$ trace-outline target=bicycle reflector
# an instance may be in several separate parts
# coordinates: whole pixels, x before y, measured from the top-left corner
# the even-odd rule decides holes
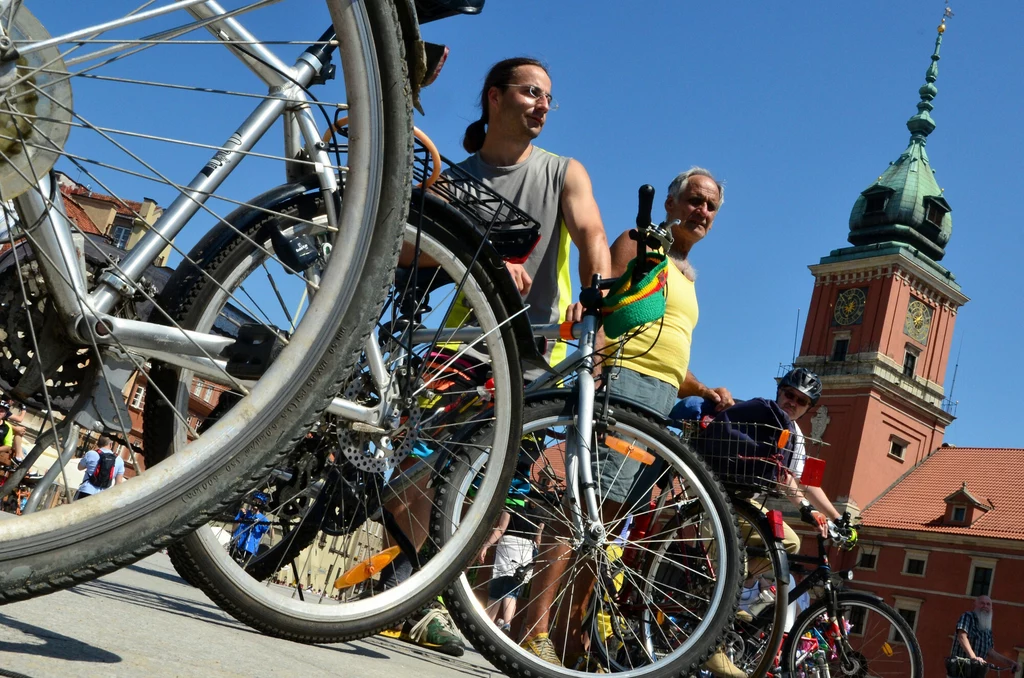
[[[766,514],[773,536],[777,539],[781,540],[785,538],[785,534],[783,516],[782,512],[778,510],[769,510]]]
[[[800,483],[805,486],[814,487],[820,487],[823,480],[825,460],[809,457],[805,459],[804,465],[800,479]]]

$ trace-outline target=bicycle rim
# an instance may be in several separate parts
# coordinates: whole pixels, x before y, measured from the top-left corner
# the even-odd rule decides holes
[[[10,304],[23,330],[17,337],[8,332],[0,375],[4,389],[29,406],[73,416],[89,393],[83,385],[104,367],[111,387],[95,389],[118,414],[84,426],[98,434],[102,428],[131,447],[126,464],[144,470],[129,482],[79,502],[0,524],[0,600],[13,600],[67,586],[135,560],[204,522],[203,514],[257,480],[266,464],[290,448],[326,405],[375,316],[375,305],[384,293],[409,192],[410,106],[395,12],[389,3],[342,3],[329,0],[326,8],[261,2],[229,4],[225,11],[248,27],[273,39],[260,41],[245,33],[210,35],[204,18],[154,8],[118,17],[122,26],[76,31],[76,11],[33,3],[12,3],[0,18],[28,57],[26,73],[34,74],[37,99],[49,102],[71,136],[64,145],[60,131],[20,133],[23,153],[37,170],[49,162],[45,151],[51,151],[58,175],[44,200],[65,199],[71,231],[80,236],[90,286],[104,267],[124,276],[122,246],[130,251],[164,203],[168,214],[191,202],[197,213],[167,249],[179,270],[201,269],[204,241],[186,250],[208,228],[232,228],[228,211],[284,219],[283,236],[305,230],[316,245],[316,259],[298,262],[287,245],[266,250],[268,282],[261,296],[223,293],[236,312],[236,324],[212,332],[236,339],[240,325],[253,326],[281,348],[268,367],[243,376],[221,365],[205,372],[187,406],[161,393],[163,407],[189,432],[171,459],[145,470],[140,443],[145,422],[136,416],[147,370],[174,357],[113,341],[124,356],[114,365],[98,347],[103,328],[85,331],[79,342],[52,331],[46,254],[39,256],[40,228],[20,206],[31,202],[33,188],[19,199],[18,223],[10,210],[3,283],[16,294],[28,290],[28,304]],[[238,53],[264,71],[279,74],[275,53],[287,64],[318,39],[334,15],[341,66],[332,96],[348,108],[353,121],[348,142],[330,164],[319,166],[297,155],[303,147],[280,148],[280,135],[292,117],[277,121],[262,140],[236,157],[238,135],[228,136],[245,114],[258,106],[270,118],[291,94],[243,76]],[[318,225],[289,214],[267,214],[267,206],[237,194],[253,185],[281,183],[282,172],[318,177],[322,200],[333,201],[331,178],[342,177],[346,199],[332,219]],[[168,271],[150,265],[129,302],[114,307],[114,317],[178,325],[166,307]],[[243,402],[198,436],[193,407],[231,392]],[[207,177],[239,159],[229,179],[205,192],[186,188],[179,177],[190,169]],[[4,119],[33,121],[44,116],[14,106],[9,95]],[[26,12],[35,10],[55,37],[55,47],[32,51],[47,34]],[[140,123],[135,130],[103,125],[105,117]],[[81,478],[57,468],[69,495]],[[8,161],[4,169],[30,185],[32,177]],[[108,207],[109,235],[95,233],[103,223],[98,205]],[[47,77],[72,85],[76,99],[64,95]],[[131,114],[133,105],[161,111],[162,117]],[[20,188],[0,174],[5,198]],[[281,25],[307,39],[280,40]],[[43,138],[54,140],[37,157],[33,143]],[[39,375],[33,385],[21,377],[35,368]],[[117,5],[108,2],[103,9],[117,18]],[[357,296],[370,308],[348,303]],[[46,455],[32,459],[45,469]],[[344,247],[330,247],[344,237]],[[55,426],[52,415],[42,425]]]
[[[560,497],[566,487],[566,441],[571,439],[574,416],[569,400],[528,405],[524,414],[523,440],[515,479],[505,499],[505,510],[524,512],[526,527],[533,528],[543,522],[542,543],[532,558],[514,541],[499,555],[492,547],[482,562],[476,561],[445,591],[445,599],[460,630],[497,668],[513,676],[571,676],[595,672],[597,665],[625,676],[676,676],[696,668],[715,647],[732,614],[738,589],[738,548],[735,519],[720,487],[698,460],[648,420],[618,406],[606,434],[612,450],[627,450],[655,472],[638,477],[624,503],[603,502],[608,537],[602,546],[586,551],[567,548],[568,518]],[[535,634],[540,616],[546,617],[560,667],[545,661],[519,644]],[[620,539],[627,515],[635,522],[650,518],[649,531],[631,543]],[[481,455],[452,471],[462,477],[455,485],[469,485],[478,468],[486,468],[488,461]],[[467,501],[466,492],[456,493],[444,507],[447,521],[456,522]],[[506,589],[519,595],[514,611],[506,619],[500,602]],[[552,562],[568,562],[564,576],[553,577]],[[509,626],[505,631],[496,624],[489,611]],[[512,569],[517,553],[525,560]],[[584,575],[586,567],[598,575]]]
[[[492,425],[502,433],[487,443],[486,453],[499,460],[507,458],[521,423],[522,379],[509,322],[485,271],[454,235],[428,220],[420,228],[408,225],[404,243],[440,266],[400,267],[375,332],[377,343],[407,405],[398,413],[397,426],[378,434],[365,433],[327,417],[308,441],[271,472],[236,508],[171,548],[172,561],[229,613],[262,632],[305,642],[331,642],[367,635],[404,618],[435,595],[465,563],[492,522],[494,511],[483,501],[442,544],[428,522],[438,499],[454,490],[435,471],[464,457],[478,445],[459,436],[464,428]],[[405,330],[412,324],[438,328],[442,322],[447,332],[474,325],[484,334],[474,343],[411,340]],[[359,369],[342,390],[343,397],[368,404],[382,402],[364,355]],[[499,462],[492,474],[478,476],[477,496],[496,495],[508,482],[512,470]],[[256,496],[265,497],[263,533],[248,538]],[[392,570],[406,558],[412,572],[405,580],[392,579]],[[396,487],[405,482],[409,489],[396,494]],[[208,323],[218,314],[206,312],[204,322]]]
[[[819,602],[801,614],[787,639],[783,649],[783,665],[794,671],[827,668],[831,676],[856,676],[920,678],[923,674],[923,664],[918,643],[909,625],[894,609],[870,595],[853,592],[843,592],[838,595],[839,622],[832,619],[824,602]],[[842,624],[849,629],[841,636],[837,624]]]

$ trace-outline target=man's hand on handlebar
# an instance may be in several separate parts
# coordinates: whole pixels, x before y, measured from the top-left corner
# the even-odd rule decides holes
[[[826,516],[814,509],[808,501],[802,500],[800,507],[800,514],[803,521],[815,527],[823,538],[829,538],[829,522]]]
[[[736,404],[730,392],[726,387],[717,387],[715,388],[709,388],[704,396],[705,399],[710,400],[716,403],[716,411],[719,412]]]
[[[566,308],[565,317],[565,322],[572,323],[577,323],[582,322],[584,310],[582,303],[576,302],[571,304]]]
[[[532,286],[532,279],[525,269],[522,265],[506,262],[506,267],[512,278],[519,292],[522,296],[526,296],[529,292]]]

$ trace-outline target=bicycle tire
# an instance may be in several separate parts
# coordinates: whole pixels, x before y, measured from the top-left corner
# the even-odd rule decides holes
[[[154,470],[79,503],[0,523],[0,602],[6,603],[49,592],[100,576],[158,550],[205,523],[210,515],[231,504],[266,473],[276,459],[301,439],[331,398],[355,360],[361,342],[376,318],[376,303],[384,296],[396,256],[411,185],[411,97],[397,12],[390,1],[343,3],[328,0],[337,35],[350,107],[359,112],[348,151],[350,169],[346,185],[346,202],[338,225],[351,239],[332,258],[309,311],[272,366],[251,390],[245,406],[228,415],[184,451]],[[355,296],[363,303],[349,303]]]
[[[490,509],[480,514],[473,525],[462,523],[458,539],[439,544],[430,539],[420,549],[430,549],[432,555],[420,570],[391,590],[336,603],[329,595],[297,597],[295,589],[271,585],[271,579],[293,562],[297,573],[318,572],[307,585],[322,591],[331,591],[332,574],[339,574],[372,555],[375,549],[355,549],[360,545],[373,545],[380,522],[370,521],[344,535],[330,534],[305,513],[293,540],[280,540],[261,556],[260,564],[242,569],[212,525],[200,528],[168,549],[176,571],[203,590],[217,605],[243,623],[265,634],[306,643],[339,642],[367,636],[402,620],[427,603],[460,571],[485,537],[499,507],[483,503]],[[499,459],[509,457],[521,425],[522,383],[517,347],[508,314],[501,303],[491,274],[446,217],[450,208],[439,204],[421,211],[416,203],[404,236],[408,245],[419,243],[422,253],[441,264],[441,270],[454,282],[466,276],[465,285],[446,284],[432,291],[429,298],[435,317],[445,312],[436,299],[454,299],[456,288],[474,313],[475,322],[494,337],[479,345],[491,367],[495,403],[487,419],[504,433],[490,444],[490,454]],[[428,433],[437,421],[428,414],[420,418],[416,440],[458,456],[459,444],[440,443]],[[500,464],[495,479],[479,492],[497,492],[511,481],[512,465]],[[207,301],[200,295],[191,302],[185,315],[206,313]],[[270,496],[277,496],[272,478],[257,487]],[[448,491],[443,482],[435,478],[432,491],[443,496]],[[319,495],[305,496],[304,501],[326,501],[323,485]],[[328,556],[312,547],[317,543],[329,544]],[[273,549],[298,555],[277,557]],[[401,466],[392,472],[391,483],[401,474]],[[445,419],[444,428],[456,426],[458,422]],[[399,303],[385,304],[385,315]],[[273,524],[273,510],[264,512]],[[274,505],[280,516],[285,506]],[[376,551],[395,543],[386,541]],[[337,468],[325,463],[325,471]]]
[[[712,601],[700,617],[707,621],[687,639],[684,651],[676,650],[667,661],[656,661],[643,666],[634,666],[620,674],[631,676],[686,676],[695,671],[719,645],[735,611],[739,593],[739,543],[734,513],[725,492],[706,466],[676,438],[642,414],[613,401],[613,417],[608,423],[608,436],[620,435],[650,453],[662,454],[673,466],[673,472],[684,474],[701,501],[713,507],[715,518],[708,521],[718,525],[710,538],[715,544],[724,545],[715,563],[726,564],[721,571],[727,573],[712,584],[714,591],[705,595]],[[475,568],[463,573],[444,590],[444,599],[457,626],[478,651],[504,674],[517,677],[548,678],[586,675],[591,667],[576,669],[556,666],[523,649],[517,641],[498,628],[486,612],[480,596],[485,593],[480,583],[476,588],[469,582]],[[567,395],[565,399],[544,400],[528,404],[524,412],[524,438],[532,455],[540,446],[529,436],[561,426],[570,426],[574,416],[575,400]],[[476,469],[486,465],[487,459],[481,454],[474,460],[465,460],[448,471],[453,474],[452,487],[465,486]],[[440,527],[456,523],[466,492],[455,492],[441,507]],[[541,472],[536,469],[542,463],[538,460],[530,466],[529,483],[539,487],[546,470]],[[541,452],[549,469],[558,464]],[[607,655],[606,650],[594,649],[592,639],[590,653]],[[536,582],[538,574],[535,570],[530,581]],[[548,510],[548,521],[555,514]]]
[[[741,547],[746,551],[747,579],[763,576],[774,580],[776,587],[776,597],[774,602],[753,620],[745,621],[737,617],[731,631],[726,635],[725,652],[735,666],[750,676],[764,676],[774,664],[784,639],[789,601],[789,571],[787,554],[781,541],[775,539],[761,511],[744,498],[734,498],[732,503],[739,520]],[[750,564],[766,558],[768,562],[758,565]],[[747,526],[751,529],[748,536],[744,536]]]
[[[851,646],[851,661],[857,662],[856,666],[843,667],[839,662],[844,660],[840,657],[829,657],[827,662],[831,675],[868,675],[880,677],[923,678],[923,661],[920,648],[912,629],[898,612],[875,596],[863,592],[843,591],[836,594],[838,603],[844,622],[864,624],[864,627],[851,626],[851,634],[846,636]],[[781,659],[783,670],[795,675],[800,640],[804,634],[817,625],[828,612],[828,603],[822,599],[800,614],[783,645]],[[863,620],[858,620],[851,614],[851,610],[860,610],[864,615]],[[866,650],[869,643],[877,650],[869,655],[853,646]],[[874,613],[881,620],[880,624],[873,621],[869,613]],[[897,632],[902,639],[898,641],[889,636]],[[857,634],[858,630],[864,631],[863,635]]]

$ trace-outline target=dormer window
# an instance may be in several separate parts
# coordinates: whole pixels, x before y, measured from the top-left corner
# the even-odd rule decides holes
[[[967,509],[966,506],[952,506],[952,522],[957,523],[963,523],[966,519],[966,513]]]
[[[943,219],[951,210],[945,199],[940,196],[929,196],[924,199],[925,219],[928,223],[937,228],[941,228]]]
[[[892,188],[881,186],[875,186],[863,192],[866,201],[864,211],[865,216],[879,215],[884,213],[889,199],[893,194]]]
[[[883,194],[868,195],[867,197],[865,209],[865,214],[870,214],[884,212],[887,200],[887,196]]]

